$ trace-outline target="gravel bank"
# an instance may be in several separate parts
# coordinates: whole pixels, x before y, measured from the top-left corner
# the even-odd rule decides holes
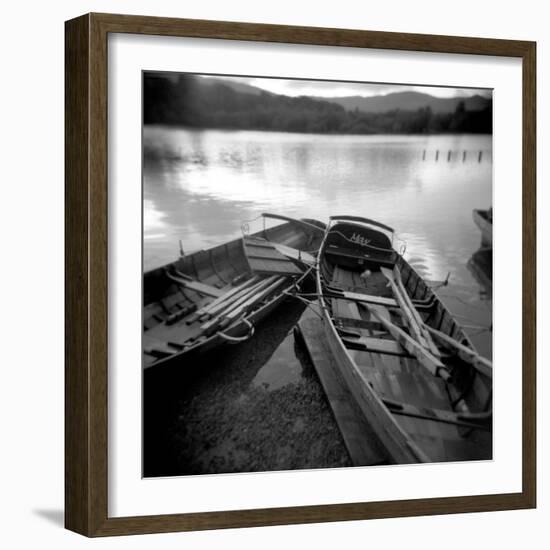
[[[228,346],[170,371],[146,376],[144,382],[144,475],[152,476],[248,472],[339,467],[352,465],[315,371],[305,353],[294,341],[292,329],[303,311],[303,305],[288,301],[277,310],[272,317],[259,326],[253,339],[238,346]]]

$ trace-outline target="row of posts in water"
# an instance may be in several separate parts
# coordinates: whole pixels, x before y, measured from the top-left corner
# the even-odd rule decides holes
[[[447,162],[450,162],[454,157],[457,161],[460,157],[460,151],[456,151],[448,150],[446,157]],[[483,157],[483,150],[479,150],[479,152],[470,152],[474,157],[474,159],[477,154],[477,162],[481,164]],[[462,153],[462,162],[466,162],[468,155],[468,151],[464,150]],[[440,157],[440,151],[436,149],[434,159],[437,163]],[[422,160],[424,161],[428,159],[428,154],[427,150],[423,150]],[[444,155],[444,151],[442,151],[442,156]]]

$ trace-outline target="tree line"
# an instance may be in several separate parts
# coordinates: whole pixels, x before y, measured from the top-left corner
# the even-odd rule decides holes
[[[293,132],[339,134],[408,134],[431,133],[492,133],[492,102],[482,111],[467,111],[464,102],[460,102],[453,113],[434,113],[430,107],[413,110],[396,109],[380,113],[366,113],[356,109],[349,111],[330,101],[303,96],[299,97],[289,97],[262,91],[257,94],[240,92],[221,82],[202,82],[191,75],[181,75],[175,80],[147,75],[144,80],[144,124],[165,124],[191,127],[242,130],[263,130]]]

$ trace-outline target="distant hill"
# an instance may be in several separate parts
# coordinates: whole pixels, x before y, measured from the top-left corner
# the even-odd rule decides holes
[[[465,111],[481,111],[487,108],[492,100],[478,95],[467,97],[439,98],[426,93],[411,91],[406,91],[368,97],[360,96],[330,97],[307,96],[313,99],[326,101],[340,105],[350,111],[358,110],[367,113],[382,113],[398,109],[406,111],[415,111],[422,108],[430,107],[433,113],[453,113],[460,102],[464,102]],[[271,93],[254,86],[236,81],[229,78],[200,78],[201,85],[212,86],[222,84],[238,92],[256,95],[264,93]]]
[[[167,124],[199,128],[207,128],[341,134],[403,134],[436,133],[492,133],[492,100],[481,97],[443,99],[416,92],[393,93],[384,96],[331,98],[304,96],[294,97],[268,92],[254,86],[228,79],[198,77],[190,74],[170,75],[159,73],[146,74],[144,81],[144,104],[143,119],[145,124]]]
[[[433,113],[450,113],[454,112],[460,102],[464,102],[465,109],[468,111],[481,111],[486,108],[491,103],[490,99],[477,95],[469,97],[440,98],[425,93],[409,91],[411,92],[398,92],[385,95],[365,97],[361,96],[354,96],[330,98],[322,98],[325,100],[333,102],[342,106],[347,110],[357,110],[367,113],[381,113],[391,111],[397,109],[408,111],[415,111],[422,108],[430,107]]]
[[[215,87],[221,84],[225,85],[235,91],[240,93],[244,93],[254,95],[260,95],[263,93],[269,93],[257,87],[236,81],[230,78],[213,77],[211,78],[201,77],[198,79],[198,83],[203,86],[209,88]]]

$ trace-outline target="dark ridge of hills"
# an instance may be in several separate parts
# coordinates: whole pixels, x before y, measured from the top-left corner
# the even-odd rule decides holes
[[[254,95],[260,95],[263,93],[271,93],[251,85],[236,81],[230,78],[216,77],[201,77],[197,80],[201,85],[207,87],[211,86],[214,87],[221,84],[226,86],[240,93],[244,93]]]
[[[373,96],[351,96],[333,97],[305,96],[321,101],[326,101],[340,105],[350,111],[357,110],[368,113],[381,113],[398,109],[408,111],[412,111],[428,107],[435,113],[453,113],[460,102],[464,102],[466,111],[483,111],[492,101],[478,94],[466,97],[440,98],[426,93],[414,91],[405,91]],[[260,95],[264,93],[271,93],[254,86],[233,80],[229,78],[200,78],[202,85],[214,85],[219,82],[238,92]]]
[[[465,111],[482,111],[491,103],[490,99],[477,95],[466,97],[440,98],[425,93],[412,91],[396,92],[385,95],[365,97],[361,96],[355,96],[326,98],[326,100],[336,103],[342,106],[347,110],[357,110],[368,113],[381,113],[397,109],[411,111],[429,107],[433,113],[450,113],[454,112],[460,103],[464,101]]]
[[[168,75],[153,73],[144,76],[144,124],[168,124],[192,127],[243,130],[257,130],[314,133],[351,134],[470,133],[492,133],[492,100],[478,96],[446,99],[415,92],[403,92],[367,98],[324,98],[305,96],[293,97],[271,93],[241,82],[215,78],[200,78],[190,74]],[[373,111],[363,111],[368,99]],[[363,103],[351,103],[347,105],[345,101],[352,100]]]

